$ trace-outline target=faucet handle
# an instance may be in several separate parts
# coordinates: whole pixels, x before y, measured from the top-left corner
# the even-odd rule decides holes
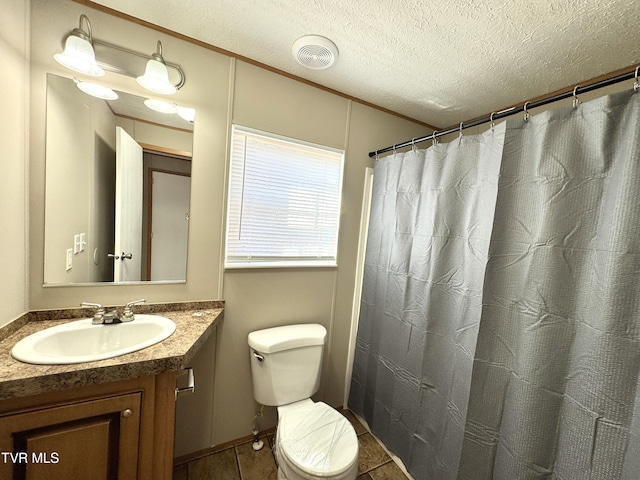
[[[105,308],[101,304],[95,303],[86,302],[82,302],[79,306],[88,307],[92,307],[97,309],[94,315],[92,323],[95,324],[102,324],[104,319],[105,312]]]
[[[121,319],[122,322],[126,322],[133,321],[135,317],[133,311],[133,305],[134,305],[146,302],[146,300],[144,299],[139,299],[141,300],[137,300],[130,302],[127,303],[124,308],[123,316]]]
[[[137,300],[129,302],[125,305],[125,308],[130,308],[134,305],[139,304],[146,302],[146,300],[144,299],[139,299],[141,300]]]

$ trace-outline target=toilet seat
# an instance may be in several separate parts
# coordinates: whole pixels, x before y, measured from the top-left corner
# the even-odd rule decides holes
[[[337,411],[323,402],[306,402],[294,408],[280,410],[276,443],[276,451],[281,468],[287,473],[292,472],[299,478],[312,479],[330,478],[335,479],[351,479],[357,476],[358,442],[354,429],[347,419]]]

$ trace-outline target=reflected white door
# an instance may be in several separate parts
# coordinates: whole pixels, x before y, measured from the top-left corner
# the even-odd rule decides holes
[[[116,127],[116,189],[115,222],[115,244],[113,253],[121,258],[114,260],[114,282],[141,281],[142,227],[143,189],[143,154],[142,147],[120,127]],[[122,258],[123,252],[126,258]]]
[[[151,240],[151,259],[150,280],[186,280],[187,251],[190,197],[190,186],[191,180],[189,176],[153,171],[152,175]]]

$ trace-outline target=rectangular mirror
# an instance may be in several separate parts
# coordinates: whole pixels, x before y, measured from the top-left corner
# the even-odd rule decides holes
[[[73,79],[47,74],[45,223],[44,284],[49,285],[136,282],[185,282],[186,274],[193,135],[194,124],[176,114],[159,113],[145,106],[146,98],[118,91],[118,99],[106,101],[87,95],[78,89]]]

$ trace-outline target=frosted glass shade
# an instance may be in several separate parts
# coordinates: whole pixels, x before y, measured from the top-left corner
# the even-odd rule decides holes
[[[101,76],[105,75],[104,70],[96,63],[94,50],[90,42],[75,35],[70,35],[65,42],[65,48],[63,52],[54,55],[54,59],[62,65],[76,72],[92,76]]]
[[[193,123],[195,119],[195,109],[186,107],[176,106],[177,112],[178,115],[185,120],[189,122]]]
[[[167,66],[158,60],[150,59],[147,63],[144,75],[137,77],[137,83],[146,89],[158,94],[173,94],[176,92],[176,88],[169,80]]]
[[[99,84],[77,81],[76,83],[78,88],[85,93],[90,95],[94,97],[106,100],[116,100],[118,97],[117,93],[113,90],[109,88]]]
[[[167,114],[176,114],[176,105],[172,104],[166,102],[153,99],[147,99],[143,102],[147,107],[157,112]]]

